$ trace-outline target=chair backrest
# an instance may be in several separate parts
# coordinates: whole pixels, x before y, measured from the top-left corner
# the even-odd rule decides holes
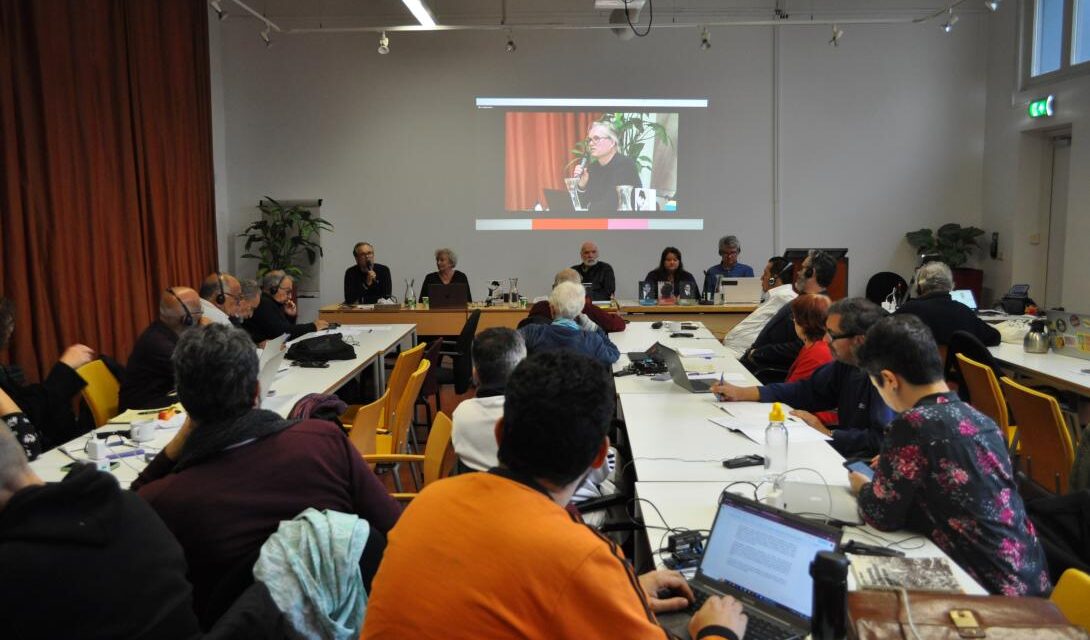
[[[1045,489],[1060,494],[1066,493],[1069,481],[1069,476],[1074,460],[1074,450],[1069,431],[1063,417],[1057,400],[1053,397],[1024,386],[1004,376],[1002,380],[1014,420],[1017,425],[1022,459],[1026,461],[1027,474],[1032,480]]]
[[[394,409],[391,420],[387,423],[393,444],[391,453],[403,453],[406,449],[408,431],[414,412],[419,391],[431,366],[430,361],[422,360],[415,371],[411,375]]]
[[[456,356],[453,363],[453,377],[455,392],[459,394],[465,393],[470,387],[472,376],[472,358],[471,354],[472,346],[479,322],[481,310],[476,308],[469,315],[457,340],[457,349],[460,355]]]
[[[425,448],[423,468],[424,487],[442,476],[443,466],[452,445],[452,419],[442,412],[438,412],[433,422]]]
[[[865,291],[865,297],[876,304],[882,304],[890,293],[896,291],[895,296],[898,302],[905,297],[908,287],[907,282],[898,274],[886,271],[874,274],[868,281]]]
[[[400,353],[390,374],[387,383],[388,401],[386,407],[385,423],[390,425],[393,412],[397,405],[412,373],[416,371],[424,355],[426,344],[421,343],[412,348],[405,350]],[[414,391],[413,400],[415,401],[416,396]]]
[[[102,360],[96,359],[79,368],[76,373],[88,384],[82,389],[82,395],[91,410],[96,427],[101,427],[118,414],[119,402],[119,382]]]
[[[996,378],[1002,377],[1003,373],[988,348],[974,334],[958,329],[951,334],[943,357],[945,377],[956,384],[960,398],[964,401],[969,401],[969,393],[965,391],[963,376],[956,355],[963,354],[976,361],[992,369]]]
[[[443,342],[441,339],[435,339],[425,352],[424,358],[431,364],[427,375],[422,385],[419,397],[425,398],[438,392],[439,388],[438,378]]]
[[[390,393],[387,391],[377,400],[367,405],[361,406],[357,411],[353,420],[353,425],[348,434],[349,441],[354,445],[361,455],[367,455],[376,453],[377,443],[377,432],[380,428],[385,429],[389,422],[385,422]]]
[[[955,354],[958,361],[964,383],[968,390],[970,404],[983,413],[993,419],[1004,433],[1009,425],[1007,406],[997,379],[991,368],[966,356],[961,353]]]
[[[1062,575],[1051,594],[1050,599],[1071,623],[1081,626],[1085,629],[1090,630],[1090,581],[1090,575],[1077,569],[1072,568],[1066,570]]]

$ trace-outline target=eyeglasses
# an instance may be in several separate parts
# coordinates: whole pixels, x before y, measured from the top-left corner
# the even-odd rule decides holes
[[[612,138],[608,137],[609,136],[604,137],[600,136],[590,136],[588,139],[589,142],[594,143],[599,143],[605,141],[612,141]]]
[[[826,334],[831,342],[840,339],[848,339],[853,338],[862,334],[856,333],[850,333],[834,334],[826,329]]]
[[[285,286],[281,285],[278,290],[281,291],[285,292],[289,292],[293,289],[293,285],[291,285]]]

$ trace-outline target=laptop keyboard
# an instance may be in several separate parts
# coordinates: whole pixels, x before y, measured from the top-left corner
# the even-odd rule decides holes
[[[748,620],[745,635],[745,640],[788,640],[801,637],[790,629],[768,620],[762,617],[751,609],[747,608]],[[690,606],[688,612],[691,615],[696,613],[708,599],[709,593],[700,589],[694,589],[695,600]]]

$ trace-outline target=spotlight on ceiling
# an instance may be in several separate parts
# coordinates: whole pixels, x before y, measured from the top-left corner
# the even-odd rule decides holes
[[[941,28],[942,28],[944,32],[949,33],[952,31],[959,18],[956,14],[953,13],[953,9],[951,7],[948,11],[948,17],[946,22],[942,24]]]
[[[844,31],[838,27],[835,23],[832,27],[831,39],[827,43],[835,47],[838,47],[840,41],[844,35]]]
[[[1001,3],[1001,0],[985,0],[984,4],[989,10],[993,12],[997,11]]]
[[[611,30],[615,36],[622,40],[629,40],[635,37],[635,35],[629,26],[629,22],[634,23],[638,22],[639,13],[638,9],[628,8],[630,9],[615,9],[610,12],[609,17],[609,23],[612,25]]]
[[[512,53],[517,50],[517,46],[514,41],[512,36],[508,35],[505,46],[505,51],[508,53]]]
[[[707,27],[704,27],[701,34],[701,39],[700,48],[705,51],[711,48],[709,33]]]
[[[389,39],[385,31],[383,31],[379,39],[379,43],[377,48],[377,52],[381,55],[385,55],[390,52],[389,43]]]
[[[272,45],[270,27],[266,25],[265,29],[260,32],[260,36],[266,47],[270,47]]]
[[[220,0],[210,0],[210,5],[217,15],[218,20],[222,20],[221,21],[227,17],[227,13],[222,7]]]

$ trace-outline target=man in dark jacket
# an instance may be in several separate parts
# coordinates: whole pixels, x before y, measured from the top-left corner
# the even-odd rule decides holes
[[[180,334],[202,323],[203,313],[198,293],[189,287],[173,287],[165,290],[160,296],[159,317],[138,338],[130,355],[121,381],[119,393],[119,410],[157,408],[172,404],[176,399],[171,395],[174,388],[174,378],[171,363],[171,356]]]
[[[143,638],[186,639],[199,636],[182,549],[152,509],[135,494],[121,490],[115,478],[88,465],[76,465],[60,483],[45,483],[30,469],[21,447],[7,427],[0,423],[0,565],[3,577],[0,581],[0,638],[41,639],[72,638],[96,639]]]
[[[344,276],[344,304],[374,304],[384,298],[390,298],[392,294],[392,276],[388,267],[375,262],[375,255],[373,246],[366,242],[360,242],[353,247],[353,256],[357,263],[347,269]]]
[[[739,387],[725,382],[712,387],[722,400],[737,401],[782,402],[794,408],[793,414],[814,428],[832,437],[832,444],[844,457],[869,457],[878,454],[886,425],[894,418],[894,413],[884,402],[864,371],[857,366],[856,352],[864,342],[866,331],[886,314],[881,308],[864,298],[848,298],[834,303],[829,309],[826,324],[826,339],[836,360],[820,368],[807,380],[754,387]],[[839,424],[830,432],[812,413],[834,409],[838,411]]]
[[[981,320],[973,311],[963,304],[952,299],[950,292],[953,287],[953,276],[949,266],[941,262],[930,262],[921,266],[916,273],[917,292],[920,297],[910,300],[896,310],[895,314],[914,314],[931,330],[937,344],[941,346],[949,345],[950,336],[956,331],[961,330],[971,333],[986,346],[997,346],[1001,340],[1001,335],[997,329]]]

